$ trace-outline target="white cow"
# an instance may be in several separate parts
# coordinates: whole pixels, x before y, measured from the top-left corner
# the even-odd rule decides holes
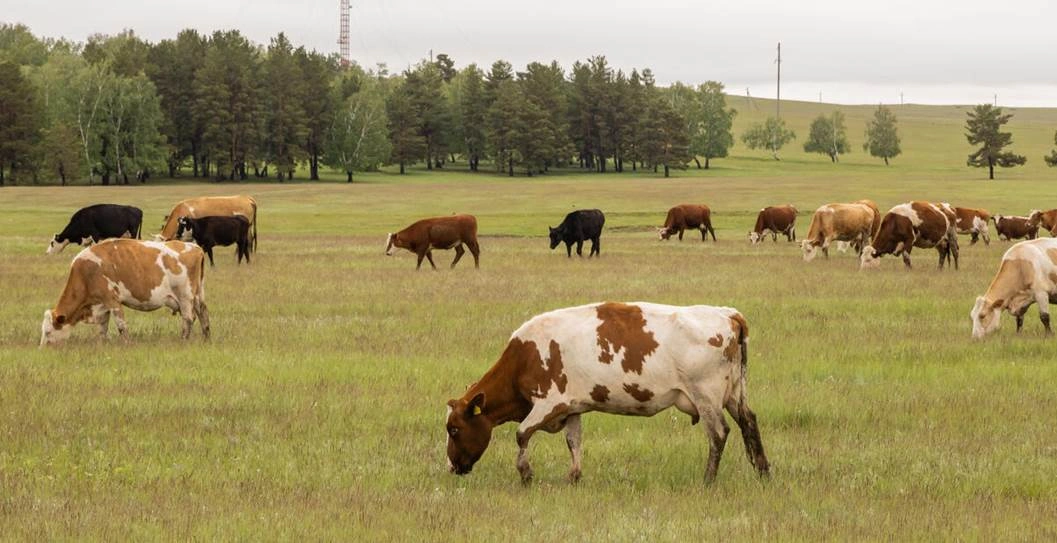
[[[997,330],[1000,325],[1000,315],[1003,310],[1009,311],[1016,319],[1018,333],[1022,329],[1024,314],[1033,303],[1039,304],[1040,319],[1048,335],[1053,333],[1050,324],[1049,303],[1057,303],[1057,238],[1041,238],[1014,244],[1004,255],[999,269],[985,294],[977,298],[970,315],[973,323],[973,337],[979,339]]]
[[[486,450],[494,427],[507,422],[519,422],[517,437],[519,448],[517,467],[524,483],[533,478],[526,447],[535,431],[559,432],[563,427],[572,457],[571,481],[579,480],[581,469],[581,414],[593,411],[625,415],[651,416],[672,406],[691,416],[692,424],[702,419],[711,444],[705,476],[706,482],[714,480],[729,429],[722,412],[725,407],[741,429],[749,460],[762,476],[769,468],[754,414],[747,404],[746,382],[748,326],[743,316],[733,308],[702,306],[681,307],[646,303],[611,303],[607,302],[556,310],[533,317],[514,332],[497,363],[460,398],[448,401],[447,448],[449,470],[459,475],[468,473]]]

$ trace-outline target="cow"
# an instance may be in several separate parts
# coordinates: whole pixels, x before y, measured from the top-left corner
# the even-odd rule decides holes
[[[1018,216],[1009,216],[997,215],[992,218],[999,238],[1009,241],[1016,239],[1026,239],[1030,240],[1038,237],[1038,233],[1040,222],[1033,222],[1030,217]]]
[[[164,241],[176,239],[180,217],[199,218],[209,216],[242,216],[249,220],[252,230],[251,250],[255,252],[257,247],[258,203],[253,197],[244,195],[230,196],[200,197],[184,200],[176,204],[165,218],[165,222],[160,233],[155,236],[156,240]]]
[[[1049,304],[1057,303],[1057,238],[1044,238],[1016,243],[1005,252],[998,270],[984,295],[977,298],[970,314],[973,325],[972,337],[979,339],[997,330],[1000,325],[1000,317],[1003,310],[1008,311],[1015,317],[1018,333],[1022,330],[1024,315],[1033,302],[1038,304],[1041,321],[1047,335],[1053,334],[1050,323]]]
[[[562,242],[566,243],[567,257],[571,258],[571,248],[575,242],[577,255],[582,257],[582,246],[585,240],[591,240],[591,248],[589,252],[589,258],[595,255],[600,255],[600,237],[605,221],[605,215],[599,209],[591,209],[587,210],[577,210],[569,213],[558,227],[554,228],[549,227],[550,249],[554,249]]]
[[[868,241],[873,230],[876,214],[868,204],[858,203],[830,203],[819,207],[812,217],[807,238],[801,241],[801,247],[805,261],[810,261],[814,259],[820,247],[824,255],[828,259],[828,248],[834,242],[850,242],[858,254]]]
[[[49,242],[46,254],[59,254],[68,244],[89,245],[108,238],[130,237],[128,238],[140,239],[143,213],[138,207],[112,204],[97,204],[80,209],[73,214],[66,227]]]
[[[1029,216],[1030,221],[1037,226],[1044,228],[1049,232],[1051,236],[1057,236],[1057,209],[1053,209],[1046,211],[1034,210]]]
[[[572,460],[569,481],[576,482],[581,476],[581,414],[595,411],[619,415],[652,416],[672,406],[690,416],[692,425],[703,419],[710,446],[704,481],[714,481],[729,428],[723,414],[724,407],[740,427],[749,460],[762,477],[768,475],[769,467],[753,410],[749,409],[746,386],[748,325],[745,318],[734,308],[698,305],[682,307],[641,302],[627,303],[606,302],[555,310],[530,319],[514,332],[496,363],[459,398],[449,400],[446,424],[448,471],[461,475],[469,473],[488,447],[494,427],[509,422],[519,422],[516,438],[519,449],[516,465],[524,484],[534,476],[528,460],[528,442],[539,429],[553,434],[564,428]]]
[[[748,234],[751,244],[759,243],[769,231],[772,237],[772,241],[776,242],[778,233],[786,236],[788,241],[796,241],[795,224],[798,212],[795,206],[791,205],[768,206],[760,210],[753,230]]]
[[[990,242],[989,223],[991,220],[991,215],[987,210],[980,208],[975,208],[953,207],[952,209],[956,217],[956,229],[958,234],[971,236],[969,244],[973,245],[982,239],[987,246]]]
[[[710,219],[711,211],[707,205],[681,204],[669,209],[663,228],[659,228],[659,240],[668,240],[672,234],[678,232],[678,239],[682,242],[684,230],[691,229],[700,229],[703,243],[707,238],[706,234],[711,234],[713,241],[717,241]]]
[[[855,203],[867,206],[873,212],[873,222],[869,240],[876,235],[880,227],[882,216],[877,205],[873,200],[867,199],[861,199],[852,203]],[[862,248],[861,247],[856,249],[858,250]]]
[[[921,201],[914,201],[895,206],[883,217],[880,229],[869,245],[863,248],[860,260],[860,269],[878,268],[880,264],[880,257],[886,254],[901,255],[906,268],[911,269],[910,254],[913,248],[935,248],[939,255],[939,268],[943,269],[945,262],[953,258],[953,265],[957,270],[959,252],[953,210],[945,209],[939,205]]]
[[[66,285],[56,305],[44,313],[40,346],[58,344],[68,338],[76,324],[83,322],[99,324],[100,339],[107,338],[109,319],[113,316],[121,338],[130,342],[122,305],[141,311],[151,311],[165,307],[182,317],[182,338],[189,339],[194,321],[197,317],[204,338],[209,338],[210,326],[204,291],[204,253],[197,245],[176,241],[165,242],[124,239],[108,239],[82,250],[72,261]]]
[[[250,249],[249,232],[250,224],[247,218],[239,215],[233,216],[213,216],[197,218],[181,217],[178,222],[177,239],[188,241],[193,241],[202,248],[209,259],[211,268],[214,266],[213,247],[218,246],[229,246],[234,244],[238,247],[236,252],[238,264],[241,264],[243,257],[250,263]]]
[[[405,249],[417,255],[416,271],[421,268],[423,258],[427,258],[433,269],[437,269],[432,257],[432,249],[455,249],[456,255],[451,265],[453,269],[464,253],[463,244],[467,246],[475,261],[475,268],[479,268],[479,258],[480,250],[477,238],[477,221],[473,215],[454,215],[422,219],[398,232],[388,234],[385,252],[386,256],[392,256],[396,248]]]

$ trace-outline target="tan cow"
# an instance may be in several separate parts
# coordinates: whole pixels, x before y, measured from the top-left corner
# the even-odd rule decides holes
[[[208,339],[210,328],[204,293],[204,252],[195,244],[178,241],[161,242],[126,239],[108,239],[83,250],[73,259],[65,288],[55,306],[44,313],[40,346],[56,344],[68,338],[76,324],[83,321],[100,325],[100,338],[106,338],[110,316],[114,317],[120,336],[127,342],[129,338],[122,305],[141,311],[151,311],[165,307],[180,315],[183,323],[182,338],[189,338],[194,320],[198,318],[203,335]]]
[[[956,217],[956,229],[958,234],[971,236],[971,245],[976,243],[979,239],[983,239],[985,244],[989,244],[990,240],[989,227],[989,223],[991,220],[991,215],[987,210],[980,208],[975,208],[953,207],[952,209]]]
[[[864,205],[870,208],[873,214],[873,221],[869,240],[876,235],[880,227],[882,216],[877,205],[873,200],[867,199],[861,199],[852,203],[855,203]]]
[[[1038,232],[1041,220],[1034,220],[1030,217],[1018,216],[1010,216],[996,215],[993,219],[999,239],[1009,241],[1017,239],[1026,239],[1030,240],[1038,237]]]
[[[497,362],[459,398],[449,401],[446,427],[448,468],[459,476],[470,472],[489,445],[493,429],[507,422],[517,422],[517,468],[524,483],[534,476],[528,460],[528,442],[539,429],[553,434],[564,429],[573,464],[568,479],[578,481],[581,473],[581,414],[594,411],[620,415],[651,416],[672,407],[690,416],[692,425],[702,421],[710,446],[704,481],[714,481],[729,430],[723,414],[724,408],[739,425],[749,461],[762,477],[768,474],[769,467],[754,414],[747,402],[747,352],[748,326],[744,317],[734,308],[698,305],[682,307],[639,302],[631,303],[606,302],[556,310],[533,317],[514,332]]]
[[[258,206],[256,200],[251,196],[243,195],[231,196],[200,197],[184,200],[175,205],[167,216],[160,234],[155,236],[155,240],[166,241],[175,239],[178,231],[179,219],[183,217],[198,218],[210,216],[242,216],[250,221],[252,232],[251,246],[255,252],[257,244],[257,218]]]
[[[678,239],[682,242],[684,230],[700,229],[703,241],[707,240],[707,234],[711,234],[713,241],[717,241],[710,219],[711,211],[707,205],[687,204],[681,204],[669,209],[664,225],[658,231],[660,240],[668,240],[672,234],[678,233]]]
[[[1045,238],[1015,243],[1003,256],[1000,267],[985,294],[977,298],[970,315],[973,323],[973,337],[979,339],[997,330],[1000,325],[1001,311],[1008,311],[1016,318],[1017,332],[1021,331],[1025,312],[1033,304],[1039,304],[1040,319],[1048,335],[1053,333],[1050,325],[1049,304],[1057,303],[1057,238]]]
[[[850,242],[857,252],[869,241],[877,213],[868,204],[858,203],[834,203],[823,205],[816,210],[812,218],[807,238],[801,241],[804,261],[812,261],[817,254],[817,250],[821,248],[825,257],[828,258],[828,248],[833,242],[845,241]]]
[[[1051,236],[1057,236],[1057,209],[1053,209],[1046,211],[1034,210],[1029,216],[1030,221],[1037,226],[1045,229],[1049,232]]]
[[[423,219],[398,232],[388,234],[385,252],[386,256],[392,256],[395,248],[404,249],[416,254],[417,258],[416,270],[420,269],[423,258],[427,258],[433,269],[437,269],[432,257],[432,249],[455,249],[456,255],[451,265],[453,269],[465,252],[463,245],[467,246],[475,261],[475,268],[479,268],[479,259],[480,249],[477,238],[477,221],[473,215],[455,215]]]
[[[795,224],[798,212],[795,206],[791,205],[767,206],[760,210],[754,228],[749,234],[749,241],[754,244],[759,243],[768,232],[772,235],[772,242],[776,242],[778,233],[786,236],[788,241],[796,241]]]
[[[907,269],[911,268],[910,253],[914,247],[925,248],[936,248],[939,254],[939,267],[943,269],[945,261],[953,258],[954,268],[958,269],[958,247],[953,210],[929,202],[916,201],[894,206],[883,218],[880,229],[868,246],[863,249],[861,256],[861,269],[877,268],[880,264],[880,257],[886,254],[901,256]]]

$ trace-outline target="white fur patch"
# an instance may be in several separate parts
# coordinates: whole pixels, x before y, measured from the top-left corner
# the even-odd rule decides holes
[[[903,216],[909,219],[912,225],[916,228],[922,224],[922,220],[909,202],[893,207],[889,212]]]

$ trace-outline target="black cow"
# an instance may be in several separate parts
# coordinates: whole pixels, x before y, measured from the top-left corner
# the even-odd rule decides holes
[[[562,241],[566,244],[567,254],[571,259],[571,247],[575,242],[577,255],[582,257],[582,247],[585,240],[591,240],[592,244],[589,254],[589,258],[595,255],[600,255],[600,237],[605,220],[604,214],[599,209],[590,209],[588,210],[579,210],[569,213],[557,228],[550,228],[550,247],[553,251]]]
[[[179,218],[176,239],[183,239],[185,233],[189,233],[194,242],[203,248],[209,258],[211,266],[214,266],[212,248],[216,246],[228,246],[236,243],[238,264],[244,256],[248,265],[250,261],[250,238],[249,233],[250,223],[248,219],[240,215],[233,216],[210,216],[197,218],[183,217]]]
[[[122,237],[140,238],[143,213],[138,207],[112,204],[97,204],[80,209],[74,213],[66,227],[50,241],[46,254],[56,254],[62,251],[67,244],[88,245],[104,239]]]

